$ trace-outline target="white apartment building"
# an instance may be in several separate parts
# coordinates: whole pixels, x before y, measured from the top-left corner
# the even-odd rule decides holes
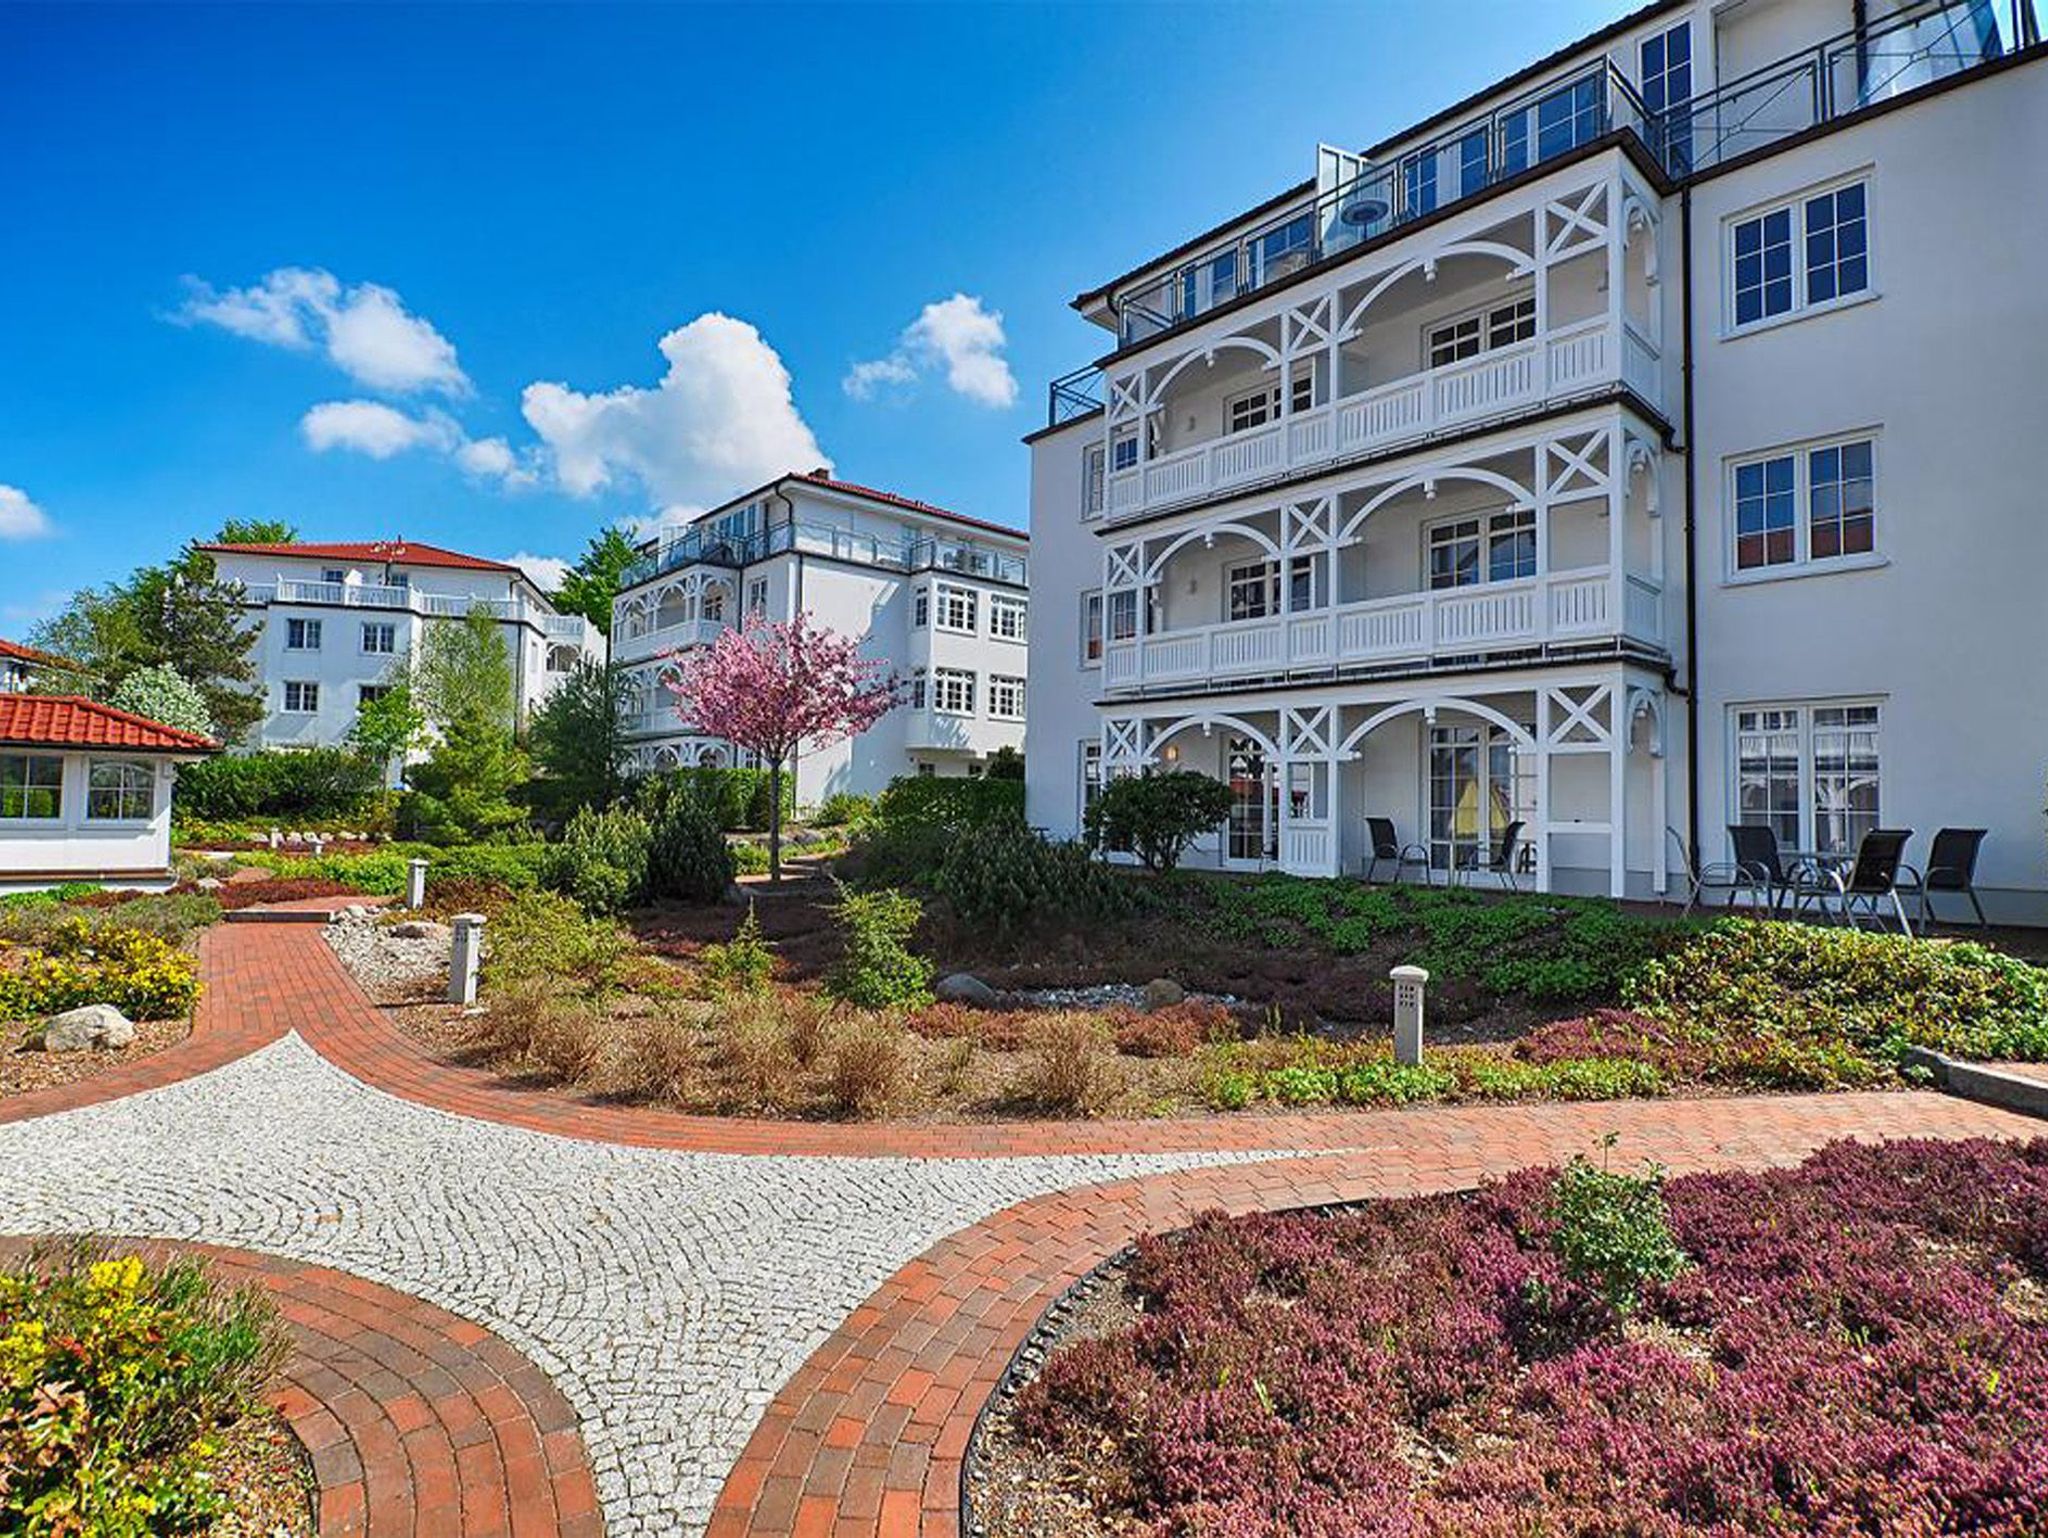
[[[297,542],[285,544],[203,544],[221,579],[243,584],[248,614],[261,633],[254,654],[268,710],[244,747],[282,748],[338,745],[345,740],[361,705],[401,675],[431,622],[462,619],[480,606],[498,622],[513,665],[518,716],[522,723],[581,657],[604,658],[604,635],[580,615],[559,615],[534,583],[515,566],[402,539],[366,542]]]
[[[978,775],[997,749],[1024,749],[1028,607],[1028,538],[1023,532],[834,478],[822,470],[783,476],[647,543],[614,604],[612,654],[636,683],[635,764],[641,770],[742,763],[732,745],[695,732],[680,716],[663,680],[674,675],[678,658],[756,613],[783,622],[802,612],[816,625],[860,638],[863,655],[885,661],[907,683],[906,702],[852,741],[807,754],[794,765],[796,800],[808,807],[837,792],[875,794],[900,774]]]
[[[2048,538],[2038,490],[2048,296],[2031,256],[2048,245],[2048,75],[2031,0],[1662,0],[1361,152],[1320,147],[1311,179],[1074,301],[1113,338],[1107,356],[1053,385],[1049,426],[1031,437],[1038,602],[1032,641],[1031,821],[1070,833],[1101,778],[1171,764],[1226,779],[1237,806],[1197,857],[1218,867],[1357,874],[1370,854],[1367,818],[1387,818],[1436,879],[1495,858],[1511,824],[1523,825],[1510,864],[1522,887],[1650,896],[1682,881],[1680,838],[1709,861],[1728,859],[1729,823],[1768,823],[1788,850],[1847,852],[1874,826],[1913,828],[1915,864],[1940,826],[1988,828],[1976,879],[1994,918],[2048,920],[2048,689],[2033,679]]]

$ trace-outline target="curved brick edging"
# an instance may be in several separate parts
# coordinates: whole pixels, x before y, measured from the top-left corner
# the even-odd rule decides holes
[[[1076,1189],[1022,1203],[938,1243],[879,1288],[790,1379],[767,1410],[721,1494],[707,1538],[783,1538],[799,1534],[854,1538],[959,1538],[961,1476],[977,1418],[1047,1308],[1088,1272],[1145,1232],[1180,1227],[1210,1208],[1241,1213],[1464,1189],[1486,1177],[1582,1152],[1607,1130],[1620,1133],[1617,1157],[1655,1159],[1675,1172],[1790,1163],[1840,1137],[2032,1137],[2039,1130],[2026,1118],[1933,1095],[1894,1094],[1659,1104],[1645,1101],[1544,1108],[1549,1115],[1508,1119],[1484,1112],[1439,1136],[1385,1149],[1208,1169]],[[1459,1112],[1437,1110],[1434,1119],[1458,1121]]]
[[[188,1036],[170,1046],[86,1078],[0,1100],[0,1124],[71,1110],[174,1083],[226,1065],[282,1037],[295,1024],[291,1002],[322,987],[317,956],[285,951],[239,947],[223,926],[216,925],[201,934],[198,952],[202,991]]]
[[[311,1458],[318,1489],[318,1532],[325,1538],[602,1538],[604,1527],[575,1413],[538,1366],[492,1333],[416,1298],[338,1271],[262,1254],[207,1245],[138,1239],[131,1248],[150,1257],[200,1253],[228,1283],[259,1285],[274,1298],[296,1346],[273,1396]],[[0,1258],[21,1257],[33,1241],[0,1238]]]

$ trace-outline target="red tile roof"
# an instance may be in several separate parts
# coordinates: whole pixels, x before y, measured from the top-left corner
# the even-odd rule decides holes
[[[506,563],[480,558],[413,541],[400,539],[383,541],[259,543],[203,543],[195,548],[209,552],[309,558],[379,564],[389,563],[423,567],[485,571],[519,574],[519,568]]]
[[[860,496],[887,504],[1025,540],[1030,537],[1026,531],[952,511],[932,504],[868,486],[839,479],[822,471],[816,470],[797,474],[793,478],[811,483],[823,488]]]
[[[220,745],[209,738],[80,697],[0,694],[0,745],[75,748],[109,748],[144,752],[193,753],[218,751]]]
[[[81,665],[49,653],[0,638],[0,659],[10,659],[72,671],[83,671]]]

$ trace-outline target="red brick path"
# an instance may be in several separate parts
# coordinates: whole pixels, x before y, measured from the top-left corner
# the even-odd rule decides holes
[[[134,1248],[152,1256],[197,1251],[230,1283],[259,1285],[274,1297],[296,1345],[274,1397],[311,1457],[319,1489],[318,1529],[323,1538],[601,1538],[604,1528],[575,1413],[539,1368],[489,1332],[415,1298],[336,1271],[240,1250],[141,1241]],[[25,1241],[4,1240],[0,1256],[19,1256]]]

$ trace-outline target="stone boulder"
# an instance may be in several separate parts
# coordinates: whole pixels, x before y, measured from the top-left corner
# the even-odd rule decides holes
[[[936,998],[942,1001],[981,1005],[993,1005],[999,1001],[997,991],[971,973],[957,972],[939,979],[933,990]]]
[[[428,920],[405,920],[390,926],[390,932],[395,938],[411,940],[431,940],[445,943],[451,940],[451,932],[447,926]]]
[[[136,1033],[133,1023],[115,1006],[101,1003],[81,1006],[47,1018],[40,1027],[40,1040],[45,1052],[70,1052],[98,1048],[110,1050],[125,1047],[133,1043]]]
[[[1149,1011],[1170,1007],[1185,1002],[1186,992],[1183,986],[1171,978],[1159,977],[1146,983],[1142,991],[1144,1008]]]
[[[194,883],[197,891],[209,893],[221,890],[226,884],[222,879],[217,877],[208,876],[200,878]]]

